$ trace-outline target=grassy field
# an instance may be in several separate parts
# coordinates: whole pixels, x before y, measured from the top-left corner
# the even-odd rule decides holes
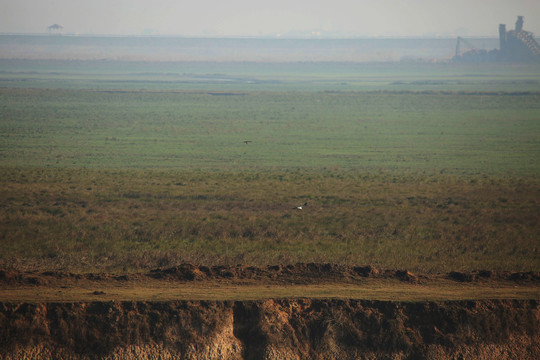
[[[445,175],[413,175],[348,173],[327,171],[239,172],[193,172],[173,170],[107,170],[22,167],[1,169],[1,224],[2,250],[0,261],[5,265],[23,268],[128,271],[174,265],[183,261],[207,264],[283,264],[299,262],[330,262],[354,264],[373,264],[381,268],[405,268],[422,272],[483,269],[524,271],[539,270],[540,184],[537,178],[464,177]],[[305,202],[309,203],[301,212],[292,208]]]
[[[0,155],[1,164],[9,166],[44,166],[61,167],[215,169],[226,170],[311,168],[316,169],[331,168],[371,170],[388,169],[403,171],[449,172],[456,174],[539,175],[540,93],[511,94],[479,93],[358,92],[335,93],[321,92],[257,92],[239,93],[115,91],[74,90],[0,89],[0,105],[2,110]]]
[[[421,69],[418,65],[382,66],[356,74],[352,64],[320,69],[314,63],[302,73],[274,65],[265,74],[260,67],[220,67],[225,76],[235,75],[233,82],[223,82],[224,76],[210,73],[210,64],[194,65],[180,74],[187,78],[171,81],[171,64],[147,70],[109,66],[107,70],[82,67],[60,73],[53,70],[63,64],[43,62],[21,64],[13,62],[0,77],[0,267],[128,272],[186,262],[210,264],[281,264],[312,261],[375,265],[380,268],[403,268],[430,273],[475,269],[540,271],[539,227],[540,221],[540,102],[539,73],[534,66],[511,67],[501,72],[501,65],[478,69],[444,65]],[[306,201],[309,205],[301,212],[292,209]],[[340,85],[349,77],[354,86]]]
[[[321,62],[272,62],[268,63],[246,62],[150,62],[93,60],[82,61],[72,60],[61,61],[35,60],[16,60],[0,59],[0,87],[11,88],[21,88],[118,90],[195,91],[242,91],[253,92],[270,91],[274,92],[293,91],[307,92],[336,91],[502,91],[510,92],[523,91],[540,91],[540,64],[462,63],[387,63]]]

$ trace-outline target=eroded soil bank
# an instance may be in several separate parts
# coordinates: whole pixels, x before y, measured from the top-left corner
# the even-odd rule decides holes
[[[279,265],[260,267],[241,265],[215,266],[211,267],[186,263],[177,266],[154,269],[147,273],[116,275],[104,273],[94,273],[78,274],[56,271],[23,271],[4,269],[0,268],[0,285],[49,285],[56,280],[62,280],[121,281],[140,280],[144,278],[190,282],[195,281],[221,280],[236,281],[256,281],[270,284],[283,283],[305,284],[327,282],[338,282],[342,283],[353,282],[366,278],[389,279],[397,279],[405,282],[418,283],[424,280],[445,278],[458,282],[490,282],[509,281],[533,284],[540,284],[540,273],[531,271],[527,272],[492,271],[484,270],[468,272],[459,272],[455,271],[445,274],[430,275],[422,274],[414,274],[407,270],[381,270],[370,265],[362,266],[354,266],[324,263],[300,263],[285,266]]]
[[[427,302],[402,302],[301,298],[251,301],[91,302],[63,303],[0,303],[0,357],[6,359],[199,359],[205,358],[222,359],[540,359],[540,314],[537,300],[494,300]]]

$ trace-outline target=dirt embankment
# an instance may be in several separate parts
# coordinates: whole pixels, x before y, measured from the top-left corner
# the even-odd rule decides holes
[[[42,272],[32,271],[21,272],[16,270],[0,269],[0,285],[42,285],[46,286],[58,280],[69,281],[87,280],[94,281],[135,281],[143,279],[151,279],[181,281],[185,282],[214,280],[223,281],[260,282],[270,284],[318,284],[322,282],[340,283],[357,282],[365,278],[386,279],[394,279],[411,283],[416,283],[433,279],[447,279],[459,282],[494,282],[507,281],[534,284],[540,284],[540,272],[524,272],[492,271],[484,270],[469,272],[460,272],[454,271],[449,273],[433,275],[415,274],[407,270],[380,270],[370,265],[362,266],[355,266],[325,263],[298,263],[293,265],[275,265],[263,267],[258,267],[242,265],[214,266],[210,267],[202,265],[184,264],[172,267],[155,269],[141,274],[116,275],[103,273],[76,274],[56,271],[46,271]]]
[[[9,359],[174,359],[442,359],[540,359],[540,315],[538,302],[534,300],[520,301],[492,300],[488,301],[406,302],[324,299],[270,299],[257,301],[202,301],[46,303],[39,304],[17,303],[0,303],[0,358]]]

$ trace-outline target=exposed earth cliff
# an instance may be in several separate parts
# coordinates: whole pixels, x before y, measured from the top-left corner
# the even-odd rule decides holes
[[[402,302],[301,298],[249,301],[94,302],[62,303],[0,303],[0,357],[7,359],[178,359],[222,358],[227,359],[540,359],[540,314],[537,300],[497,300],[422,302]]]

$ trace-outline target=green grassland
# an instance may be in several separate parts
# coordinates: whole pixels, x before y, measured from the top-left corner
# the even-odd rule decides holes
[[[540,64],[462,63],[411,63],[297,62],[274,62],[268,63],[246,62],[153,62],[94,60],[18,60],[0,59],[0,87],[13,88],[34,88],[88,89],[157,90],[248,91],[303,91],[307,92],[326,91],[466,91],[540,91]]]
[[[206,169],[232,170],[301,168],[386,169],[409,171],[447,172],[461,174],[504,174],[539,175],[540,93],[513,94],[404,93],[356,92],[338,93],[316,92],[258,92],[238,93],[115,91],[74,90],[0,89],[2,114],[0,155],[2,164],[10,166],[103,167]]]
[[[292,71],[303,64],[262,66],[220,65],[218,76],[210,72],[212,64],[192,64],[174,72],[164,64],[148,69],[137,63],[124,68],[115,63],[95,69],[85,64],[55,72],[56,62],[5,63],[0,82],[0,266],[39,269],[67,269],[71,271],[135,271],[187,261],[211,265],[238,263],[258,265],[316,261],[374,265],[384,268],[402,268],[429,273],[481,269],[527,271],[540,271],[540,93],[538,69],[531,65],[503,68],[499,65],[483,68],[435,65],[423,69],[418,65],[371,65],[373,70],[355,73],[353,64],[332,65],[308,64],[305,72]],[[307,201],[309,205],[300,212],[292,208]],[[171,81],[175,73],[185,78]]]

